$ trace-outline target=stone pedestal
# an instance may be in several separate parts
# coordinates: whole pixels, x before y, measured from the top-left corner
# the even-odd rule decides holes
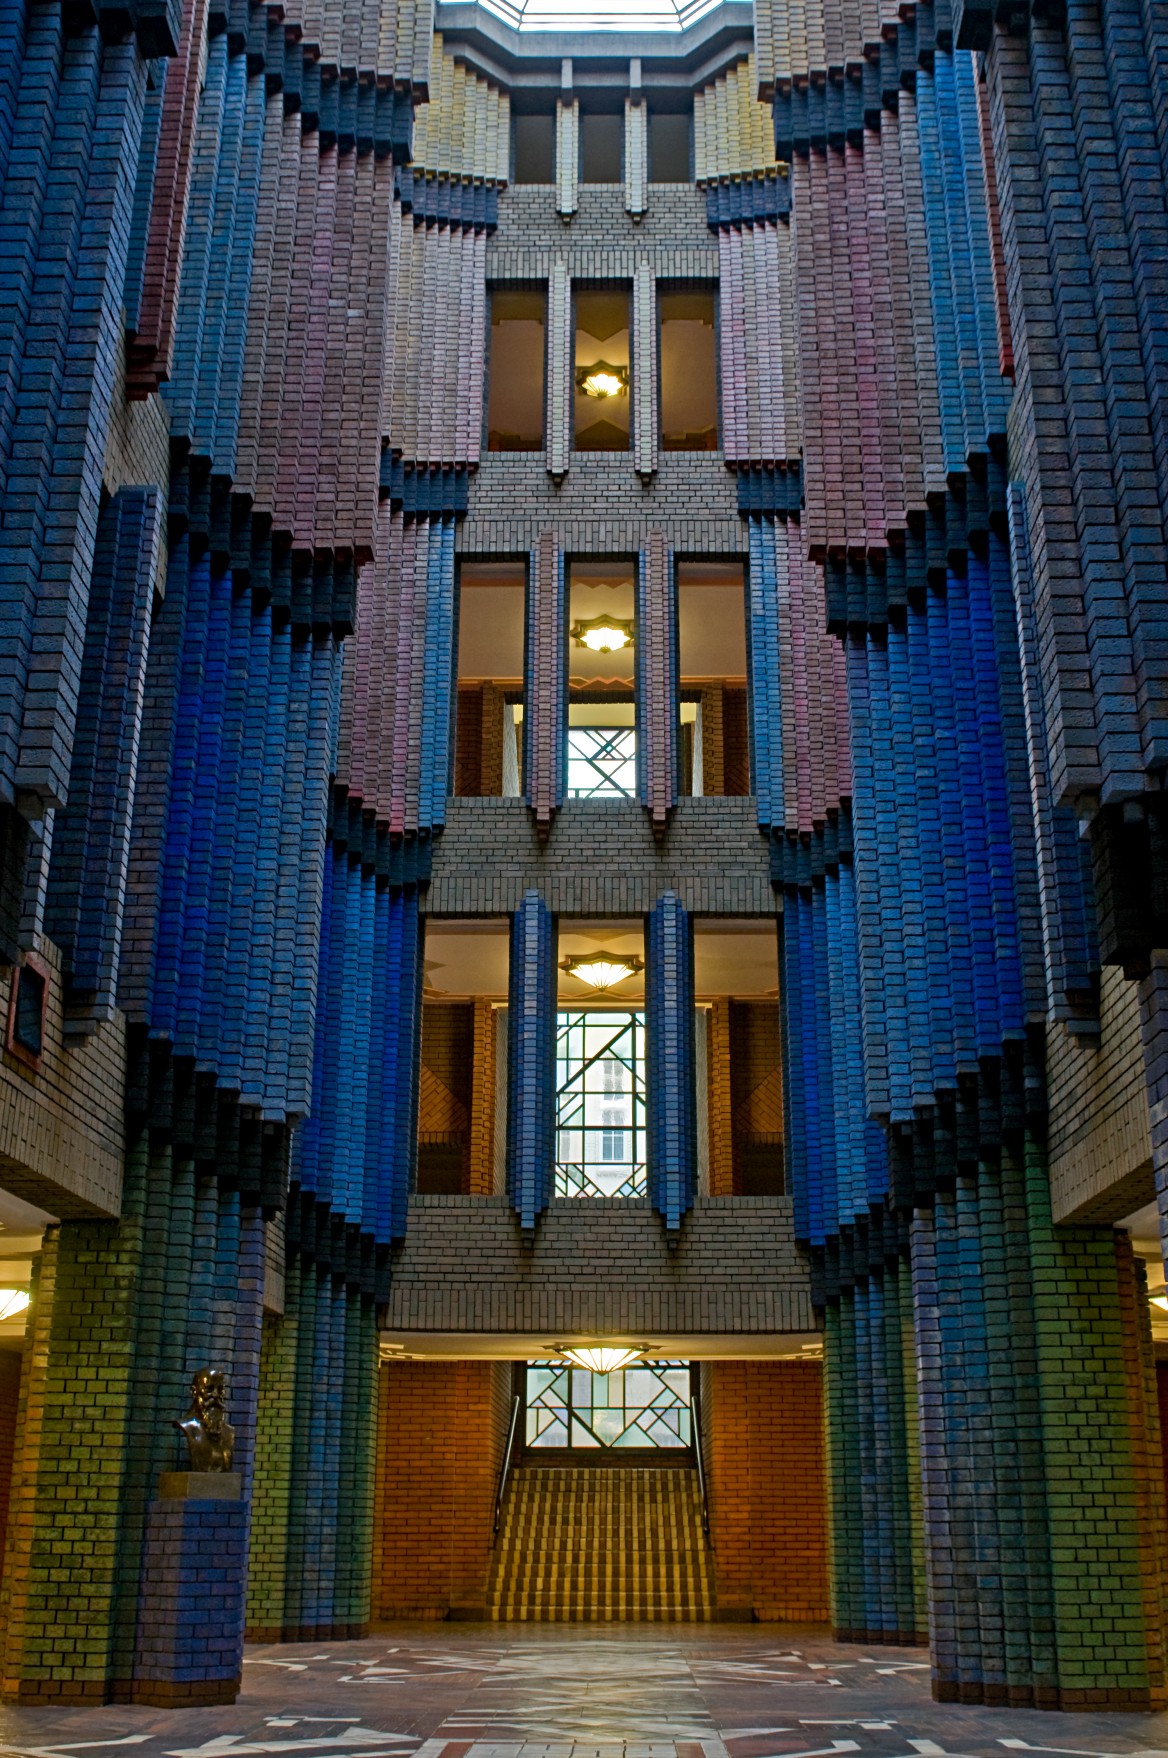
[[[242,1661],[247,1542],[247,1510],[238,1473],[169,1472],[161,1475],[158,1498],[148,1506],[141,1582],[133,1700],[141,1703],[167,1707],[232,1703],[239,1691]]]

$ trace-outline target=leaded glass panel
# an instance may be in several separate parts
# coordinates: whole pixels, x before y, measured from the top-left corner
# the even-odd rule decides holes
[[[690,1372],[688,1363],[675,1361],[644,1363],[606,1375],[596,1374],[564,1362],[538,1361],[527,1364],[526,1443],[532,1447],[589,1449],[604,1448],[685,1448],[691,1444]]]
[[[646,1194],[645,1141],[645,1029],[643,1012],[567,1011],[558,1014],[557,1047],[557,1134],[555,1192],[558,1196],[636,1198]]]
[[[633,727],[568,726],[568,796],[574,798],[636,798],[636,735]]]

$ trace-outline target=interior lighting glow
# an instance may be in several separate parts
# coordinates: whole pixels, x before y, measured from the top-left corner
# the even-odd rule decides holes
[[[28,1289],[12,1288],[0,1288],[0,1321],[15,1317],[28,1308],[30,1301]]]
[[[573,641],[595,653],[607,653],[621,650],[631,644],[633,636],[632,623],[602,616],[590,621],[580,621],[572,626],[571,633]]]
[[[605,952],[601,953],[578,955],[566,958],[561,963],[561,967],[565,972],[599,991],[607,990],[635,975],[643,968],[643,960],[634,956],[624,956]]]
[[[602,361],[590,367],[579,369],[577,376],[578,385],[585,395],[595,399],[604,400],[627,394],[628,369],[610,366]]]
[[[1168,1288],[1162,1288],[1150,1294],[1149,1298],[1150,1304],[1167,1313],[1168,1313]]]
[[[576,1366],[592,1373],[605,1375],[617,1372],[641,1359],[645,1352],[645,1348],[617,1347],[567,1347],[556,1345],[556,1353],[565,1357]]]

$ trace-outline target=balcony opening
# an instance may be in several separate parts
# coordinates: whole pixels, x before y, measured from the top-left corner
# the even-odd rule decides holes
[[[456,796],[519,796],[523,789],[521,724],[522,720],[526,590],[526,562],[462,562],[459,577],[458,667],[453,788]]]
[[[677,564],[678,631],[679,635],[681,792],[688,795],[748,795],[751,789],[747,702],[746,585],[744,565],[739,561],[683,560]]]
[[[490,291],[490,336],[487,381],[487,446],[489,451],[541,451],[544,444],[544,412],[546,340],[546,291],[542,288],[495,288]]]
[[[507,920],[430,920],[426,928],[419,1088],[416,1193],[423,1195],[496,1195],[506,1191],[507,1008],[510,932]]]
[[[716,294],[711,287],[662,288],[659,293],[661,430],[664,451],[716,451],[718,447],[718,391]]]
[[[547,185],[555,183],[555,117],[553,111],[534,114],[514,113],[513,118],[513,182],[517,185]]]
[[[658,107],[655,102],[650,103],[648,121],[649,178],[651,183],[690,183],[692,179],[692,100],[686,95],[683,108],[676,111]]]
[[[777,929],[774,921],[704,919],[694,925],[695,988],[699,1003],[697,1017],[697,1094],[700,1189],[714,1196],[781,1196],[785,1190],[782,1050]]]
[[[580,116],[580,182],[587,184],[619,184],[623,177],[623,149],[624,119],[621,113],[590,113],[586,111]]]
[[[575,448],[579,451],[626,451],[629,445],[631,396],[630,391],[630,294],[627,285],[611,286],[600,288],[578,288],[575,293],[575,383],[574,416]]]
[[[569,571],[567,751],[567,791],[570,798],[636,798],[636,714],[634,693],[635,583],[633,563],[624,559],[605,562],[570,562]]]

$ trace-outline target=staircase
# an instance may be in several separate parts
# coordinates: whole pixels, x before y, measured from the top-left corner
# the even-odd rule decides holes
[[[599,1468],[526,1464],[513,1470],[488,1588],[487,1617],[499,1621],[708,1621],[715,1615],[711,1560],[703,1535],[697,1471],[691,1467]]]

